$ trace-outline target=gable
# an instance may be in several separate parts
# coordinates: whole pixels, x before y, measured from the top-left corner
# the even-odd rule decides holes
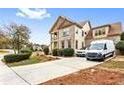
[[[111,27],[110,30],[108,34],[108,36],[111,36],[120,35],[122,31],[122,26],[120,22],[112,24],[111,23]]]
[[[66,18],[63,23],[60,25],[58,29],[60,29],[70,26],[74,24],[74,23],[70,21],[69,22]]]
[[[59,16],[55,23],[53,25],[49,32],[51,32],[49,33],[53,32],[57,31],[60,26],[65,20],[63,17]]]
[[[65,18],[67,17],[59,16],[58,18],[52,27],[49,32],[51,33],[52,32],[57,32],[59,28],[60,29],[73,25],[75,25],[81,28],[86,24],[86,21],[85,21],[81,24],[74,22],[72,20]]]

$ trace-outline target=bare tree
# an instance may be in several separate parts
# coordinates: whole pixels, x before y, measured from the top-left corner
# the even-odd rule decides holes
[[[11,40],[13,47],[14,51],[16,54],[16,50],[17,48],[17,53],[19,53],[21,48],[29,42],[29,37],[31,36],[29,36],[31,32],[30,31],[28,27],[24,25],[20,24],[22,25],[19,25],[15,23],[11,23],[10,25],[6,25],[5,27],[8,31],[11,39],[12,41]]]

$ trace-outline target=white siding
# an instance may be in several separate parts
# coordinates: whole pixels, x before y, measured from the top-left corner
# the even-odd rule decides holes
[[[82,42],[84,42],[84,36],[82,36],[82,32],[83,30],[76,26],[75,26],[75,44],[74,42],[75,47],[73,48],[76,48],[76,39],[78,42],[78,49],[82,48]],[[76,33],[77,32],[78,30],[78,33]]]

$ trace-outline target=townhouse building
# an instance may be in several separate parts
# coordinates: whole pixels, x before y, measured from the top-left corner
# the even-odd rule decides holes
[[[90,45],[90,42],[94,41],[92,40],[105,39],[109,39],[114,41],[114,43],[117,43],[120,39],[120,35],[122,32],[122,26],[121,22],[114,23],[112,24],[108,24],[100,26],[95,27],[91,27],[90,21],[82,21],[78,22],[72,21],[72,20],[68,18],[63,16],[59,16],[53,25],[49,32],[51,36],[50,49],[52,50],[57,48],[58,49],[69,48],[73,48],[74,50],[79,49],[86,47]]]

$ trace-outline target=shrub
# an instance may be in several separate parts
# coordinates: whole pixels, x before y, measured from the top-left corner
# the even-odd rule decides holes
[[[58,55],[61,56],[63,56],[63,49],[59,49],[58,51]]]
[[[122,32],[121,36],[121,40],[124,40],[124,32]]]
[[[75,55],[74,54],[74,49],[70,48],[65,48],[67,49],[63,49],[63,55],[67,57]]]
[[[31,54],[27,53],[21,53],[19,54],[13,54],[5,55],[4,58],[5,62],[11,62],[9,63],[13,62],[16,62],[21,61],[26,59],[30,59],[29,58]]]
[[[32,54],[32,50],[28,48],[24,48],[20,50],[20,53],[29,53],[31,55]]]
[[[122,55],[123,53],[124,55],[124,41],[119,41],[116,45],[116,49],[118,49]]]
[[[53,57],[54,56],[58,56],[58,53],[59,49],[53,49],[52,52]]]
[[[46,55],[50,54],[49,53],[49,48],[47,47],[46,46],[43,50]]]

